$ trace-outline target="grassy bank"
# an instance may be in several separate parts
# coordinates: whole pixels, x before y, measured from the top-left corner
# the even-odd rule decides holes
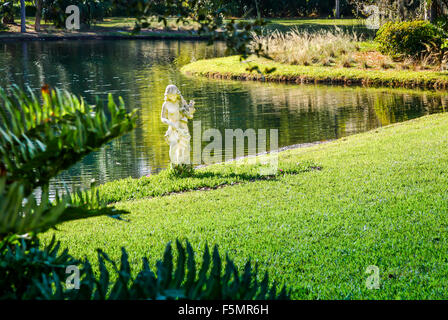
[[[130,32],[133,28],[135,24],[135,18],[119,17],[109,17],[93,25],[88,29],[70,32],[66,30],[57,28],[50,23],[42,23],[42,29],[39,33],[34,31],[34,17],[27,17],[26,21],[27,29],[26,33],[20,33],[20,19],[15,20],[16,25],[8,25],[8,30],[0,31],[0,41],[33,40],[77,39],[84,39],[89,38],[98,39],[102,38],[107,39],[119,39],[123,38],[142,39],[196,39],[200,37],[191,33],[192,30],[196,29],[195,25],[185,25],[177,23],[175,18],[168,19],[167,27],[160,22],[153,21],[148,28],[142,30],[141,35],[131,35]],[[336,27],[346,30],[355,31],[367,35],[371,35],[371,30],[366,29],[362,20],[354,19],[342,19],[301,18],[297,19],[274,19],[270,20],[265,30],[278,30],[282,32],[286,32],[292,28],[298,27],[303,30],[313,31],[334,29]]]
[[[135,25],[135,19],[123,17],[111,17],[92,25],[88,28],[83,27],[82,29],[70,31],[65,29],[57,28],[52,23],[43,23],[41,26],[41,31],[37,32],[34,29],[34,17],[27,17],[26,22],[26,33],[20,33],[20,20],[16,20],[14,25],[8,25],[8,29],[0,32],[0,41],[46,40],[67,40],[104,39],[178,39],[182,40],[201,39],[206,39],[206,36],[199,36],[190,32],[194,27],[187,25],[177,25],[174,19],[169,20],[167,27],[160,23],[155,22],[138,34],[132,34],[132,30]]]
[[[140,178],[138,180],[131,178],[123,179],[104,184],[98,187],[99,192],[102,200],[108,203],[137,199],[158,197],[178,193],[195,190],[208,190],[215,189],[226,186],[264,180],[268,180],[277,179],[283,175],[288,174],[297,174],[314,170],[320,170],[319,166],[309,161],[301,163],[281,163],[275,173],[263,174],[262,170],[267,167],[261,164],[253,164],[247,163],[248,159],[244,159],[235,163],[219,164],[196,170],[191,176],[183,177],[174,174],[172,170],[165,170],[158,174]]]
[[[344,19],[326,18],[274,18],[268,19],[268,23],[266,27],[266,31],[278,30],[282,32],[286,32],[292,29],[297,28],[304,31],[313,32],[325,30],[333,30],[337,27],[345,31],[351,31],[362,34],[368,38],[374,37],[375,31],[366,27],[364,20],[351,18]]]
[[[130,197],[138,200],[117,203],[117,208],[129,210],[128,222],[102,217],[66,223],[40,237],[47,240],[55,233],[65,247],[77,257],[86,256],[94,260],[99,246],[117,260],[122,246],[127,247],[133,267],[141,264],[141,256],[153,257],[152,263],[162,255],[165,243],[177,238],[190,240],[195,249],[201,249],[206,244],[219,244],[220,250],[235,259],[239,267],[250,257],[275,280],[292,288],[294,298],[352,298],[405,299],[448,298],[448,263],[446,257],[448,246],[447,222],[448,194],[448,114],[438,114],[382,128],[312,147],[285,151],[279,154],[280,167],[305,169],[278,175],[272,179],[250,181],[213,190],[189,192],[166,196],[151,195],[151,189]],[[377,265],[380,271],[380,290],[370,290],[365,287],[366,269],[370,265]],[[118,197],[125,198],[142,180],[130,180],[123,184],[116,182]],[[171,188],[181,180],[173,179],[170,187],[169,176],[164,181],[152,180],[153,185],[164,184]],[[217,167],[215,175],[227,175]],[[319,169],[310,171],[310,162]]]
[[[279,82],[312,83],[347,84],[360,84],[368,86],[415,87],[419,87],[445,89],[448,87],[448,72],[426,71],[394,70],[376,70],[352,68],[314,66],[305,66],[284,64],[261,58],[250,58],[248,62],[240,62],[238,55],[229,57],[201,60],[194,62],[182,67],[181,71],[186,74],[191,75],[203,76],[213,78],[239,80],[262,80]],[[267,68],[277,68],[274,72],[264,75],[264,78],[259,74],[255,72],[247,72],[248,65],[258,65],[263,71]]]

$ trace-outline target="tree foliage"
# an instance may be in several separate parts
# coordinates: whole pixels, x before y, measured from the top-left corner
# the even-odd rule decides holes
[[[379,15],[380,20],[390,22],[423,19],[435,19],[443,13],[448,7],[448,0],[348,0],[360,15],[368,16],[375,14]],[[377,9],[374,13],[371,8],[373,4]],[[431,17],[430,11],[436,11],[432,13],[436,16]]]

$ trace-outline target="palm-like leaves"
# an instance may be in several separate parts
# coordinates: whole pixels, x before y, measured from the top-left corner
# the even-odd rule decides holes
[[[0,242],[0,289],[0,299],[33,299],[41,296],[39,291],[34,282],[41,277],[41,274],[58,274],[61,278],[65,276],[67,266],[80,263],[69,254],[67,249],[61,250],[60,243],[55,241],[54,236],[50,243],[44,247],[40,247],[38,239],[28,240],[22,239],[13,243],[6,241]]]
[[[104,215],[115,217],[126,212],[112,207],[108,207],[101,200],[95,191],[81,192],[77,194],[67,194],[63,196],[56,195],[55,199],[50,201],[48,192],[43,192],[38,205],[34,195],[25,196],[25,186],[19,181],[11,183],[7,189],[5,179],[0,177],[0,240],[5,236],[9,234],[25,234],[31,232],[42,232],[55,225],[62,222]]]
[[[135,126],[135,112],[128,113],[121,98],[118,106],[109,94],[107,108],[99,102],[93,107],[85,104],[83,100],[65,91],[57,90],[51,91],[47,88],[42,90],[42,102],[28,89],[28,94],[17,87],[13,87],[11,96],[0,87],[0,239],[9,234],[21,234],[33,231],[39,232],[60,222],[105,214],[116,214],[113,208],[108,208],[99,198],[97,193],[79,192],[61,197],[57,194],[55,199],[50,202],[47,191],[49,181],[61,171],[68,168],[90,152],[97,149],[110,140],[127,132]],[[38,205],[32,192],[39,186],[44,191]]]
[[[4,89],[0,89],[0,156],[2,174],[6,176],[8,182],[19,180],[28,183],[26,192],[31,192],[34,188],[48,184],[49,180],[63,170],[68,168],[90,152],[97,149],[112,139],[121,135],[132,129],[135,124],[135,112],[127,113],[122,100],[118,106],[109,94],[107,110],[99,101],[95,107],[90,106],[80,99],[66,91],[57,90],[49,91],[43,90],[43,104],[30,89],[28,95],[17,87],[13,87],[11,96],[7,95]]]
[[[163,258],[156,263],[156,272],[151,271],[147,257],[143,259],[142,267],[136,276],[132,277],[127,251],[123,248],[120,267],[102,251],[98,250],[99,275],[95,274],[89,261],[83,262],[81,268],[81,279],[79,289],[66,289],[63,281],[56,275],[43,275],[42,280],[36,283],[43,298],[48,299],[116,300],[139,299],[192,299],[196,300],[209,299],[242,299],[246,300],[283,299],[289,299],[289,294],[284,287],[280,292],[276,288],[275,284],[269,285],[267,273],[261,282],[257,280],[258,274],[257,269],[252,267],[251,263],[247,262],[242,273],[237,269],[232,260],[226,256],[225,267],[223,271],[221,258],[216,245],[211,256],[207,245],[204,251],[201,266],[197,272],[193,248],[187,240],[185,248],[179,241],[176,241],[177,257],[177,263],[174,262],[171,243],[167,245]],[[108,270],[113,270],[113,276]]]
[[[43,193],[40,204],[37,204],[36,200],[33,196],[26,198],[24,195],[24,185],[19,182],[14,182],[6,190],[6,182],[5,178],[0,178],[0,236],[12,233],[17,234],[24,234],[31,231],[37,231],[47,226],[52,226],[63,213],[67,205],[67,201],[63,199],[57,199],[51,204],[48,199],[48,193]]]

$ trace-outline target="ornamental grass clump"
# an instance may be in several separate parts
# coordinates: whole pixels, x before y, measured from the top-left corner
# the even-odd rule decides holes
[[[337,28],[330,30],[315,32],[301,31],[297,27],[285,33],[282,33],[277,30],[269,34],[260,36],[254,35],[252,44],[253,48],[261,48],[275,61],[287,64],[300,65],[320,65],[327,66],[340,64],[340,60],[351,60],[354,53],[360,50],[358,45],[359,39],[357,33],[350,33]]]

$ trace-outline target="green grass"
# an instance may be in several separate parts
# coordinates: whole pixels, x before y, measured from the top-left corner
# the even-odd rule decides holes
[[[210,245],[218,244],[222,253],[227,252],[240,268],[249,257],[258,263],[261,271],[268,271],[272,279],[291,288],[294,298],[328,299],[409,299],[448,298],[448,219],[448,114],[438,114],[382,128],[312,147],[280,152],[280,166],[292,168],[299,164],[312,163],[319,166],[321,170],[303,170],[294,174],[279,175],[275,179],[247,182],[210,191],[197,191],[118,203],[117,208],[129,210],[128,222],[102,217],[66,223],[59,226],[59,231],[51,231],[40,236],[47,242],[53,233],[72,254],[78,257],[86,256],[95,262],[96,248],[101,248],[118,260],[122,245],[127,248],[134,269],[141,264],[141,257],[150,256],[152,264],[161,257],[166,243],[177,238],[190,240],[195,250],[202,250],[206,242]],[[381,289],[369,290],[365,287],[366,269],[370,265],[379,266]],[[117,181],[116,188],[128,188],[142,180],[132,180],[122,186]],[[125,189],[118,191],[124,193],[133,191]]]
[[[95,24],[91,26],[94,27],[98,27],[119,28],[131,28],[134,26],[135,22],[135,18],[121,17],[106,17],[103,21],[99,21]],[[30,16],[26,17],[26,24],[29,25],[34,25],[35,21],[35,17],[31,17]],[[51,22],[47,23],[42,18],[41,24],[44,26],[49,26],[53,24]],[[15,18],[15,23],[19,25],[20,25],[21,21],[19,16]]]
[[[261,170],[267,167],[260,163],[256,164],[249,164],[247,158],[237,162],[233,162],[225,164],[218,164],[199,169],[194,172],[192,176],[182,177],[177,175],[171,170],[165,170],[158,174],[136,179],[130,178],[118,180],[99,186],[98,191],[102,200],[108,203],[112,203],[121,201],[156,197],[193,190],[204,189],[215,189],[224,186],[263,180],[275,179],[285,174],[297,174],[315,169],[319,167],[311,162],[297,163],[282,163],[279,167],[276,172],[271,175],[264,175]]]
[[[394,70],[370,70],[355,68],[351,68],[316,66],[289,65],[280,63],[262,58],[250,58],[248,63],[241,63],[238,56],[229,56],[231,57],[217,58],[197,61],[189,64],[182,67],[181,71],[185,74],[203,76],[214,78],[245,80],[262,80],[261,75],[255,72],[251,73],[247,71],[249,64],[253,66],[258,65],[262,71],[271,68],[277,68],[273,73],[263,75],[267,81],[301,82],[330,83],[377,85],[399,87],[419,87],[446,88],[448,85],[448,72],[426,71]]]
[[[377,42],[373,41],[360,41],[359,43],[358,41],[359,49],[361,52],[366,51],[378,51],[379,46]]]
[[[341,28],[346,30],[363,31],[370,33],[371,31],[366,28],[364,19],[348,18],[344,19],[326,18],[263,18],[268,22],[267,27],[271,29],[275,28],[281,30],[287,30],[296,27],[304,29],[313,30],[320,29],[332,29],[335,27]],[[243,20],[237,19],[237,21],[250,21],[248,20]]]
[[[375,34],[370,30],[366,29],[362,20],[356,19],[352,19],[301,18],[297,19],[267,19],[269,22],[265,29],[272,31],[276,29],[280,31],[285,32],[296,27],[302,30],[313,31],[333,29],[336,27],[349,31],[354,31],[364,34],[367,38],[371,38]],[[135,26],[135,19],[126,17],[109,17],[92,25],[90,29],[73,32],[77,35],[82,34],[88,35],[91,33],[101,33],[103,36],[114,35],[118,30],[129,31]],[[154,32],[145,32],[145,36],[153,34],[158,37],[175,38],[183,38],[192,35],[187,31],[196,27],[189,25],[177,24],[175,18],[167,18],[168,24],[166,31],[163,24],[155,21],[150,24],[151,28],[159,29],[162,31]],[[62,36],[67,37],[71,35],[63,30],[55,28],[51,22],[47,24],[42,20],[42,31],[38,34],[43,38],[47,33],[53,37]],[[29,35],[24,35],[17,32],[11,32],[11,30],[7,30],[0,35],[0,39],[15,37],[20,38],[29,37]],[[26,23],[28,26],[28,31],[31,31],[35,21],[35,17],[26,17]],[[16,18],[15,23],[20,25],[20,19]]]
[[[97,27],[121,28],[133,28],[135,24],[135,20],[134,18],[122,17],[110,17],[106,18],[102,21],[97,22],[94,26]]]
[[[301,26],[305,25],[306,26],[313,25],[336,26],[340,27],[345,26],[364,26],[364,20],[358,19],[349,18],[345,19],[325,18],[294,18],[290,19],[280,18],[273,18],[268,20],[272,24],[276,24],[288,26]]]
[[[150,26],[156,29],[149,31],[145,30],[138,34],[132,34],[132,30],[135,24],[135,18],[117,17],[110,17],[93,24],[87,29],[83,29],[76,31],[70,31],[63,29],[57,28],[51,23],[46,23],[42,20],[42,27],[40,32],[34,32],[34,17],[27,17],[26,21],[27,27],[27,33],[20,33],[20,19],[15,19],[17,26],[9,26],[9,29],[0,32],[0,39],[10,40],[33,39],[45,40],[48,39],[83,39],[93,37],[107,39],[153,39],[206,39],[206,36],[201,36],[190,33],[186,28],[182,27],[178,29],[174,19],[169,19],[169,25],[167,29],[163,29],[161,23],[154,23]]]
[[[267,19],[269,22],[266,28],[271,31],[275,29],[284,32],[294,28],[311,32],[313,31],[328,30],[332,30],[336,27],[349,32],[355,32],[363,35],[367,38],[373,38],[376,31],[366,28],[364,20],[351,18],[347,19],[321,18],[304,18],[284,19],[278,18],[280,19]]]

